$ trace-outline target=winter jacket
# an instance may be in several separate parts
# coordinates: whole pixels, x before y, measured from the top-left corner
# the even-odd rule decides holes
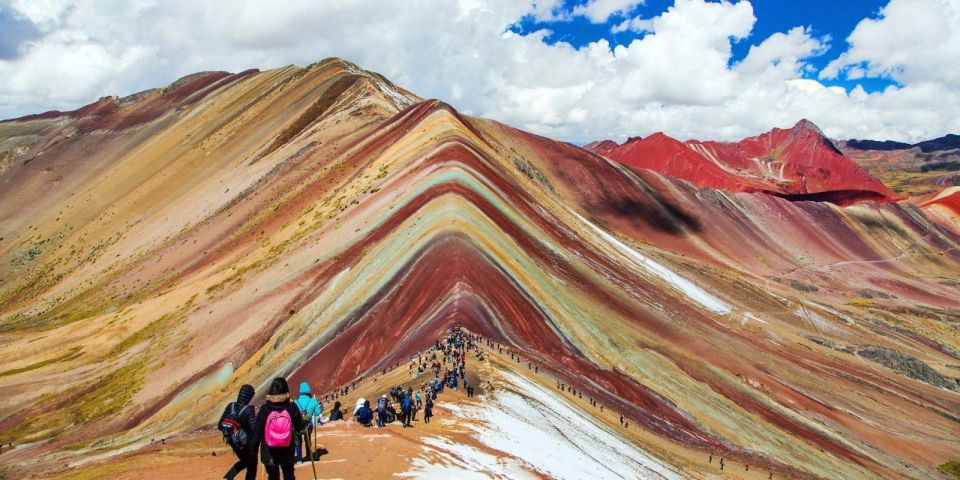
[[[366,426],[370,426],[372,422],[373,418],[373,412],[369,405],[369,401],[365,401],[362,407],[356,411],[355,415],[358,422],[362,425]]]
[[[387,406],[387,401],[385,398],[381,397],[378,401],[377,406],[377,410],[381,412],[385,411],[385,410]]]
[[[288,393],[280,395],[268,395],[265,404],[259,409],[256,426],[258,434],[258,438],[262,438],[266,427],[266,422],[270,412],[287,410],[292,422],[294,433],[305,431],[306,425],[299,409],[295,403],[290,401]],[[267,446],[265,441],[261,443],[261,460],[264,465],[275,465],[271,450],[276,450],[289,448],[289,453],[291,458],[293,457],[294,443],[292,440],[289,447],[272,448]]]
[[[336,402],[333,408],[330,413],[328,421],[334,421],[343,420],[343,413],[341,409],[341,405],[340,402]]]
[[[255,413],[255,407],[249,403],[254,395],[254,390],[246,385],[239,390],[236,402],[232,402],[226,406],[217,424],[220,425],[226,416],[235,408],[237,413],[238,420],[243,431],[246,432],[248,439],[246,447],[246,453],[255,453],[260,437],[257,427],[257,417]],[[239,455],[242,454],[234,448],[235,452]]]
[[[402,401],[401,406],[402,411],[406,413],[410,412],[413,406],[413,402],[409,396],[405,396]]]
[[[302,414],[304,416],[312,422],[312,418],[320,418],[323,411],[322,405],[311,395],[311,391],[308,383],[304,382],[300,384],[299,396],[295,402]]]

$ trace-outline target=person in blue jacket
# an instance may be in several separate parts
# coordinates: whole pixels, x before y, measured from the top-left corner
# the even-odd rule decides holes
[[[363,405],[356,411],[355,415],[357,422],[366,427],[372,426],[373,412],[370,406],[369,400],[364,400]]]
[[[303,436],[297,436],[295,456],[297,463],[302,463],[304,460],[303,450],[309,450],[303,448],[304,443],[309,446],[311,442],[312,429],[315,428],[315,423],[322,423],[321,417],[323,410],[322,404],[312,395],[310,387],[307,382],[300,383],[299,395],[295,402],[299,408],[307,428],[303,432]],[[308,460],[311,452],[307,451],[306,454]]]
[[[402,399],[401,403],[402,419],[403,427],[407,428],[412,427],[411,422],[412,412],[414,403],[409,395],[405,395]]]

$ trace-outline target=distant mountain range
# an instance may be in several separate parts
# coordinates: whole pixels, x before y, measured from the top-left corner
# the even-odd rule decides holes
[[[652,170],[689,181],[699,186],[718,188],[731,191],[762,192],[796,200],[828,201],[843,205],[864,201],[886,201],[933,192],[943,188],[960,184],[957,174],[960,167],[960,135],[951,134],[940,138],[912,144],[892,141],[860,140],[836,141],[828,139],[815,124],[802,119],[791,129],[775,129],[760,135],[733,142],[700,141],[696,140],[680,141],[660,132],[644,137],[631,137],[621,145],[612,140],[600,140],[584,145],[585,149],[630,166]]]
[[[902,196],[914,196],[928,194],[953,186],[960,185],[960,135],[950,134],[939,138],[911,144],[891,141],[851,140],[837,143],[840,149],[847,155]]]
[[[881,141],[871,140],[861,140],[853,139],[843,142],[847,147],[862,150],[876,150],[885,151],[900,150],[916,148],[925,153],[935,152],[939,151],[960,149],[960,135],[954,134],[949,134],[942,137],[913,144],[888,140]]]
[[[609,140],[587,144],[585,148],[627,165],[654,170],[667,175],[691,181],[696,185],[734,191],[762,192],[794,199],[829,201],[840,204],[848,204],[866,200],[889,201],[898,196],[871,174],[842,153],[812,122],[802,120],[790,129],[774,129],[766,133],[734,142],[723,142],[690,140],[682,142],[662,133],[655,133],[644,138],[637,137],[629,139],[621,145]]]

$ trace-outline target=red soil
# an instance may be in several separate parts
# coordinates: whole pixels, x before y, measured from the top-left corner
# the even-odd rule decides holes
[[[896,198],[896,194],[842,153],[810,121],[802,120],[790,129],[774,129],[769,132],[734,143],[692,140],[681,142],[662,133],[656,133],[641,139],[633,139],[613,148],[608,141],[589,143],[585,148],[627,165],[653,170],[674,177],[688,180],[697,185],[733,191],[772,193],[793,200],[827,201],[843,205],[864,201],[888,201]]]

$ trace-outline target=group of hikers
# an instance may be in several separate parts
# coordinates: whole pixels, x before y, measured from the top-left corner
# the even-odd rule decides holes
[[[419,410],[423,410],[424,423],[429,423],[433,415],[434,402],[445,388],[457,389],[462,384],[468,396],[473,396],[475,390],[466,376],[466,351],[475,349],[478,359],[483,360],[483,353],[476,347],[481,336],[469,334],[459,327],[451,327],[444,342],[436,341],[434,346],[411,361],[409,369],[414,377],[426,372],[432,371],[434,379],[421,381],[417,390],[411,385],[405,389],[401,386],[395,386],[377,400],[375,411],[367,399],[359,398],[353,415],[359,424],[368,427],[375,425],[380,428],[399,419],[404,428],[411,428]]]
[[[325,421],[323,417],[324,406],[312,393],[308,382],[301,383],[297,398],[292,400],[286,379],[279,377],[272,380],[264,402],[257,410],[252,403],[256,390],[250,385],[241,386],[236,400],[226,406],[217,424],[218,428],[238,459],[223,477],[231,480],[245,470],[245,479],[250,480],[256,478],[259,461],[263,463],[269,480],[293,480],[295,464],[315,460],[323,450],[316,447],[316,428],[326,423],[345,419],[340,401],[336,401]],[[468,396],[473,396],[474,388],[466,378],[466,352],[472,348],[482,361],[482,352],[476,346],[481,337],[470,334],[458,327],[452,327],[443,343],[438,340],[430,349],[411,360],[411,373],[416,368],[415,376],[431,370],[434,378],[430,381],[422,380],[416,392],[411,384],[405,389],[397,385],[377,400],[376,412],[371,408],[369,400],[360,397],[352,416],[361,425],[370,427],[375,423],[380,429],[399,418],[404,428],[410,428],[419,410],[423,410],[424,423],[429,423],[437,396],[446,388],[457,389],[462,383]],[[351,389],[345,386],[332,395],[325,395],[324,399],[341,397]]]
[[[301,383],[298,397],[292,401],[286,379],[279,377],[272,379],[264,404],[255,410],[252,401],[256,391],[252,385],[241,385],[236,401],[227,405],[217,424],[226,441],[231,447],[238,460],[223,477],[230,480],[246,469],[245,479],[250,480],[256,478],[259,452],[259,460],[263,463],[269,479],[280,479],[281,472],[285,479],[294,480],[294,465],[313,455],[311,436],[315,427],[323,424],[323,406],[313,396],[307,382]],[[340,402],[336,402],[328,417],[328,421],[343,420]]]

